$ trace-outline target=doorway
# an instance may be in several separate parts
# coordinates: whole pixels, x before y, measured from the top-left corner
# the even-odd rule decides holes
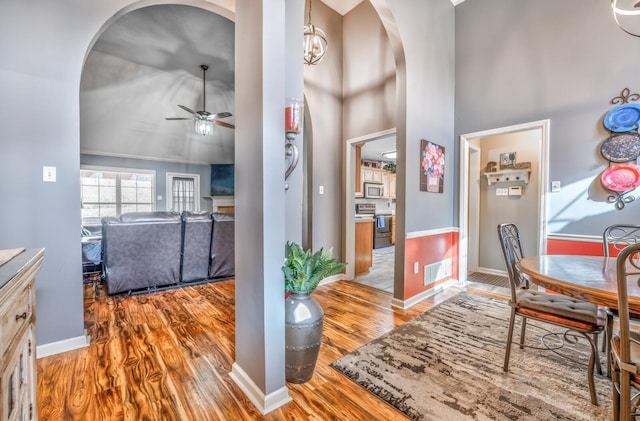
[[[547,224],[547,200],[549,119],[461,135],[459,216],[460,216],[459,261],[459,276],[461,282],[466,283],[469,272],[473,270],[497,275],[506,274],[496,231],[496,223],[509,222],[522,223],[524,232],[528,230],[526,240],[532,245],[528,249],[528,253],[544,254],[546,250]],[[511,153],[523,146],[518,144],[525,137],[532,144],[528,154],[523,153],[524,162],[530,162],[531,167],[529,182],[508,183],[500,186],[501,192],[495,183],[483,193],[480,189],[481,185],[487,186],[489,177],[485,173],[485,165],[489,162],[499,160],[500,153]],[[492,207],[506,211],[493,219],[486,216]],[[503,195],[505,189],[509,192],[512,185],[521,189],[521,195],[517,196],[518,188],[513,196]],[[512,211],[517,206],[528,208],[530,213]],[[525,223],[522,218],[524,214],[529,215]],[[495,170],[500,171],[499,164]]]
[[[357,145],[372,145],[379,142],[386,145],[389,139],[395,140],[396,132],[395,128],[347,140],[345,153],[346,165],[345,212],[345,240],[344,244],[345,260],[348,264],[345,274],[347,280],[355,280],[356,239],[356,202],[376,203],[376,209],[372,214],[371,227],[375,230],[377,215],[391,212],[395,207],[395,199],[392,207],[390,198],[382,199],[375,199],[363,197],[356,197],[356,172],[362,171],[356,150]],[[378,273],[372,275],[371,283],[362,282],[393,293],[393,282],[389,283],[389,279],[394,280],[395,260],[395,254],[391,252],[391,248],[383,247],[378,250],[374,257],[373,240],[373,231],[372,234],[371,248],[372,262],[376,264],[373,270]],[[386,279],[384,287],[376,279]],[[385,146],[381,149],[387,150]]]

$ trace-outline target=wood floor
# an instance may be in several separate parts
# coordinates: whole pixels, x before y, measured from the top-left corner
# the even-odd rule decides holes
[[[103,290],[97,298],[91,285],[85,285],[86,330],[92,339],[89,347],[39,359],[37,363],[38,379],[38,412],[40,420],[283,420],[380,420],[403,419],[402,415],[329,367],[329,363],[389,331],[458,292],[452,288],[405,311],[391,308],[391,294],[346,280],[319,287],[314,294],[325,310],[324,335],[318,362],[313,379],[305,384],[288,384],[292,402],[263,417],[229,377],[234,357],[234,281],[230,280],[135,296],[109,297]]]

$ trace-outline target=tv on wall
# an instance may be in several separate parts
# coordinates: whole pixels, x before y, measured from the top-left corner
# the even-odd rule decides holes
[[[234,164],[211,164],[211,186],[210,190],[211,196],[234,196]]]

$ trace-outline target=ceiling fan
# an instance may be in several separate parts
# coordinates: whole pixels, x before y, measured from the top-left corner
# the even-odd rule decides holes
[[[183,105],[177,105],[182,109],[194,115],[194,117],[173,117],[165,118],[165,120],[194,120],[195,130],[197,134],[207,135],[211,133],[213,128],[213,124],[234,129],[235,125],[219,120],[221,118],[230,117],[232,114],[228,112],[211,113],[206,110],[206,95],[205,78],[208,67],[207,65],[201,65],[203,72],[203,111],[194,111]]]

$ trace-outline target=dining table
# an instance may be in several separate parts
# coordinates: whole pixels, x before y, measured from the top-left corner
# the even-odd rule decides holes
[[[516,264],[517,268],[529,277],[532,282],[551,291],[613,309],[618,309],[616,257],[573,255],[535,255],[522,258]],[[627,282],[629,312],[633,314],[640,314],[640,286],[634,277]]]

